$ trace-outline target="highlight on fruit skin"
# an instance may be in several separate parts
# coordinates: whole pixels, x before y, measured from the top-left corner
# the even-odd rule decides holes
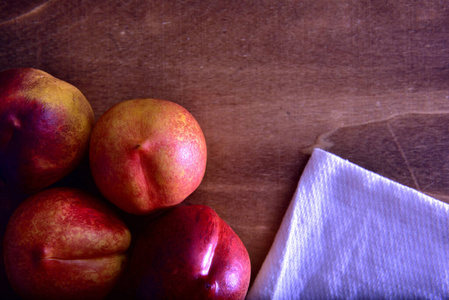
[[[30,68],[16,68],[0,72],[0,179],[2,185],[28,193],[34,193],[47,187],[61,179],[72,171],[81,161],[87,153],[90,135],[94,125],[94,114],[90,104],[80,90],[74,86],[41,70]]]
[[[90,143],[89,156],[91,171],[95,182],[104,197],[126,212],[139,215],[146,215],[178,204],[185,200],[201,183],[205,172],[207,157],[206,142],[201,128],[196,119],[185,108],[178,104],[167,100],[155,99],[134,99],[118,103],[103,114],[97,122],[93,130]]]
[[[32,195],[22,202],[9,220],[3,241],[5,269],[11,285],[18,295],[25,299],[104,299],[116,285],[127,264],[127,253],[131,240],[131,233],[119,216],[103,201],[81,190],[72,188],[50,188]]]

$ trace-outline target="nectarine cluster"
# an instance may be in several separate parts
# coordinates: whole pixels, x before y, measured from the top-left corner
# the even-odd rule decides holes
[[[207,155],[205,138],[198,122],[184,107],[171,101],[155,99],[138,99],[123,101],[110,108],[95,122],[93,110],[86,98],[77,88],[40,70],[28,68],[18,68],[0,72],[0,187],[1,199],[14,192],[28,195],[9,218],[3,239],[3,256],[6,273],[12,288],[24,299],[98,299],[124,297],[131,299],[244,299],[249,286],[250,276],[250,260],[245,246],[233,230],[212,208],[202,205],[179,205],[198,188],[205,174]],[[95,184],[95,191],[67,186],[56,186],[79,165],[84,158],[89,162],[91,175]],[[144,229],[135,231],[128,224],[129,220],[139,220]]]

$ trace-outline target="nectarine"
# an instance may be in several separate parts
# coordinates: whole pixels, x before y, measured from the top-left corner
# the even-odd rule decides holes
[[[209,207],[201,205],[192,205],[188,206],[178,206],[163,214],[148,224],[143,233],[138,238],[135,246],[131,254],[129,269],[128,268],[131,295],[141,299],[245,299],[249,284],[251,269],[249,255],[242,241],[226,222],[218,216],[214,210]]]
[[[78,165],[82,158],[86,154],[90,136],[94,123],[94,116],[92,108],[82,93],[74,86],[64,81],[58,79],[43,71],[30,68],[17,68],[0,72],[0,186],[5,185],[29,193],[38,191],[54,183],[69,173]]]
[[[203,133],[196,119],[182,106],[171,101],[154,99],[135,99],[118,103],[103,114],[94,127],[91,138],[89,157],[92,175],[97,186],[104,196],[126,212],[140,215],[149,214],[163,208],[170,207],[180,203],[196,189],[202,181],[205,171],[207,157],[206,144]]]
[[[36,193],[21,203],[10,219],[4,237],[4,259],[6,271],[10,282],[16,292],[25,299],[101,299],[109,293],[120,277],[126,265],[127,257],[125,253],[129,247],[131,237],[128,228],[114,212],[106,204],[86,193],[72,188],[53,188]]]

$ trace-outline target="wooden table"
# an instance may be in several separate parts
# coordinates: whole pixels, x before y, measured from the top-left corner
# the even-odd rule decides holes
[[[115,103],[132,98],[159,98],[171,100],[184,106],[193,114],[202,126],[208,144],[208,163],[205,177],[201,185],[185,202],[210,205],[235,229],[251,254],[253,280],[269,249],[313,147],[319,146],[374,171],[443,200],[449,199],[449,160],[448,155],[449,134],[449,5],[444,1],[319,1],[195,1],[29,0],[9,0],[0,4],[0,70],[15,67],[32,67],[44,70],[77,86],[89,100],[97,118]]]

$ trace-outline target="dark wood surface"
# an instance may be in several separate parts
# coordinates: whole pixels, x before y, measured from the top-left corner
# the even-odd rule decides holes
[[[377,172],[443,200],[449,200],[449,190],[446,183],[449,176],[448,138],[449,86],[449,4],[445,1],[348,1],[307,0],[303,1],[163,1],[59,0],[39,1],[12,0],[0,2],[0,70],[15,67],[32,67],[44,70],[77,86],[92,104],[97,118],[113,104],[132,98],[161,98],[180,103],[193,114],[202,126],[208,145],[208,163],[205,177],[200,187],[185,202],[211,205],[235,230],[248,248],[254,279],[269,249],[313,146],[319,146]]]

